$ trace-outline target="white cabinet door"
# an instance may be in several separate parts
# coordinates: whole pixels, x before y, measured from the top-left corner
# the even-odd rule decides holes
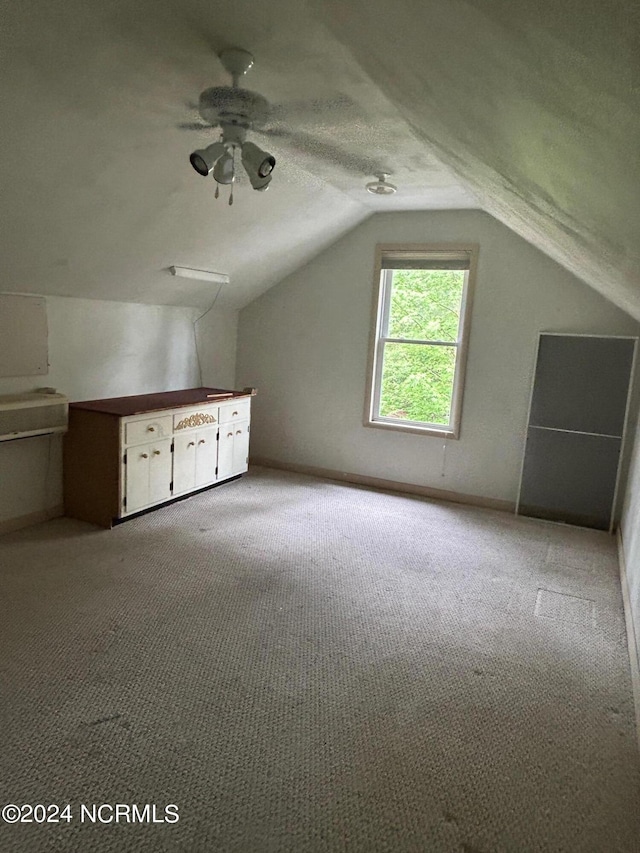
[[[147,505],[149,501],[149,468],[150,462],[149,449],[145,444],[139,447],[127,450],[125,472],[125,512],[132,512]]]
[[[218,471],[217,480],[223,480],[233,476],[233,456],[234,444],[235,424],[228,423],[220,426],[218,457]]]
[[[156,502],[168,499],[171,495],[171,439],[166,439],[155,443],[127,449],[126,456],[125,491],[127,513],[134,512]]]
[[[187,433],[174,436],[174,442],[173,465],[173,494],[179,494],[194,489],[196,481],[196,437],[195,433]]]
[[[192,431],[175,436],[174,442],[173,477],[173,494],[179,494],[203,487],[216,481],[217,449],[217,428]]]
[[[155,503],[169,499],[171,495],[172,460],[171,447],[171,439],[167,439],[156,443],[152,447],[151,454],[149,485],[149,493],[150,503]]]
[[[233,424],[234,437],[233,442],[233,475],[239,474],[247,471],[248,467],[249,431],[249,424],[246,420],[242,422],[237,422]]]
[[[248,467],[249,424],[246,420],[238,422],[221,424],[220,429],[218,464],[218,481],[237,475],[246,471]]]
[[[216,469],[218,457],[218,429],[208,429],[206,430],[198,430],[195,437],[196,443],[195,487],[199,488],[212,483],[216,481]]]

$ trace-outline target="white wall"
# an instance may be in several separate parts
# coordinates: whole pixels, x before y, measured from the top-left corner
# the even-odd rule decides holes
[[[640,651],[640,419],[635,434],[635,439],[629,473],[628,485],[625,500],[621,526],[622,540],[627,577],[631,609],[636,637],[637,650]]]
[[[638,324],[575,277],[485,213],[478,211],[383,213],[368,220],[241,312],[238,337],[237,383],[258,387],[252,418],[252,456],[336,470],[512,502],[516,500],[537,337],[540,330],[612,334],[638,334]],[[362,426],[373,291],[374,246],[378,242],[479,242],[480,250],[460,440],[450,440],[369,428]]]
[[[237,309],[217,307],[205,314],[196,324],[198,347],[198,352],[202,374],[202,384],[209,387],[233,389],[235,385],[236,353],[237,339],[238,315]]]
[[[19,392],[43,386],[55,387],[73,401],[178,389],[200,385],[193,322],[198,312],[188,308],[177,308],[70,298],[47,297],[50,369],[47,376],[20,377],[0,380],[0,394]],[[9,521],[36,513],[54,512],[62,503],[61,437],[44,437],[0,443],[0,524],[6,528]],[[210,344],[219,363],[210,363],[211,355],[204,354],[203,370],[211,384],[227,381],[233,366],[235,341],[232,337],[223,339],[220,345]]]

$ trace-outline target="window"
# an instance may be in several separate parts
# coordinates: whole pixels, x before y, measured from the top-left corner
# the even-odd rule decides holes
[[[459,432],[471,303],[471,287],[477,256],[477,246],[378,246],[375,278],[374,319],[365,420],[366,425],[458,438]]]

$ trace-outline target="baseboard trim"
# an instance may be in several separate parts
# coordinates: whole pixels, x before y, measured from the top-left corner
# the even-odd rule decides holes
[[[630,591],[621,530],[618,527],[617,535],[618,559],[627,637],[630,662],[630,668],[636,719],[636,730],[639,752],[640,750],[640,660],[630,596]]]
[[[383,490],[405,493],[445,501],[511,512],[515,512],[515,502],[437,489],[430,487],[378,478],[349,472],[345,472],[260,457],[251,457],[250,464],[319,477],[327,479],[367,486]]]
[[[62,504],[57,506],[18,517],[0,521],[0,535],[6,534],[12,532],[59,517],[64,516],[64,508]]]

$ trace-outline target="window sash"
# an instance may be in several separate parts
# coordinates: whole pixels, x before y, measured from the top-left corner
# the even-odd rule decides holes
[[[454,431],[459,410],[459,400],[461,393],[459,351],[463,343],[463,338],[466,325],[465,320],[466,305],[469,281],[469,262],[464,260],[458,261],[468,265],[459,267],[447,267],[439,257],[447,253],[435,253],[428,259],[423,256],[420,260],[421,265],[411,267],[401,266],[398,260],[393,259],[394,253],[390,252],[383,255],[380,272],[379,295],[380,300],[379,307],[378,327],[376,331],[375,364],[373,379],[371,417],[372,422],[393,425],[402,425],[449,432]],[[380,401],[382,386],[385,347],[386,343],[409,343],[421,346],[447,346],[456,349],[456,359],[449,420],[448,424],[433,424],[423,421],[387,417],[380,414]],[[395,338],[388,337],[391,299],[393,287],[393,269],[431,269],[432,270],[449,269],[461,269],[465,270],[461,300],[457,339],[453,341],[436,341]]]
[[[385,337],[380,339],[387,343],[416,344],[426,346],[444,346],[457,347],[461,344],[459,340],[453,341],[426,340],[411,338],[401,338]]]
[[[388,330],[391,314],[391,299],[393,288],[393,275],[394,269],[401,269],[399,267],[381,269],[382,306],[378,334],[378,338],[383,337],[389,341],[408,342],[419,342],[421,339],[405,339],[389,337]],[[460,313],[457,332],[457,337],[455,341],[420,341],[424,343],[442,345],[461,344],[463,335],[464,315],[468,278],[468,272],[466,272],[464,279],[460,307]],[[419,269],[434,270],[441,267],[415,267]]]
[[[407,250],[386,250],[382,255],[379,267],[383,270],[391,269],[410,270],[469,270],[471,265],[471,251],[443,251],[423,252]]]
[[[456,380],[458,368],[458,360],[459,348],[457,342],[447,342],[443,344],[421,343],[420,346],[446,346],[456,351],[455,366],[452,391],[449,419],[448,423],[440,423],[404,418],[396,418],[380,414],[380,398],[383,384],[385,345],[389,343],[416,343],[411,340],[407,341],[394,339],[381,339],[381,346],[379,354],[379,378],[374,389],[376,404],[375,422],[393,425],[397,424],[449,432],[452,428],[452,420],[454,416],[454,405],[456,389]]]

